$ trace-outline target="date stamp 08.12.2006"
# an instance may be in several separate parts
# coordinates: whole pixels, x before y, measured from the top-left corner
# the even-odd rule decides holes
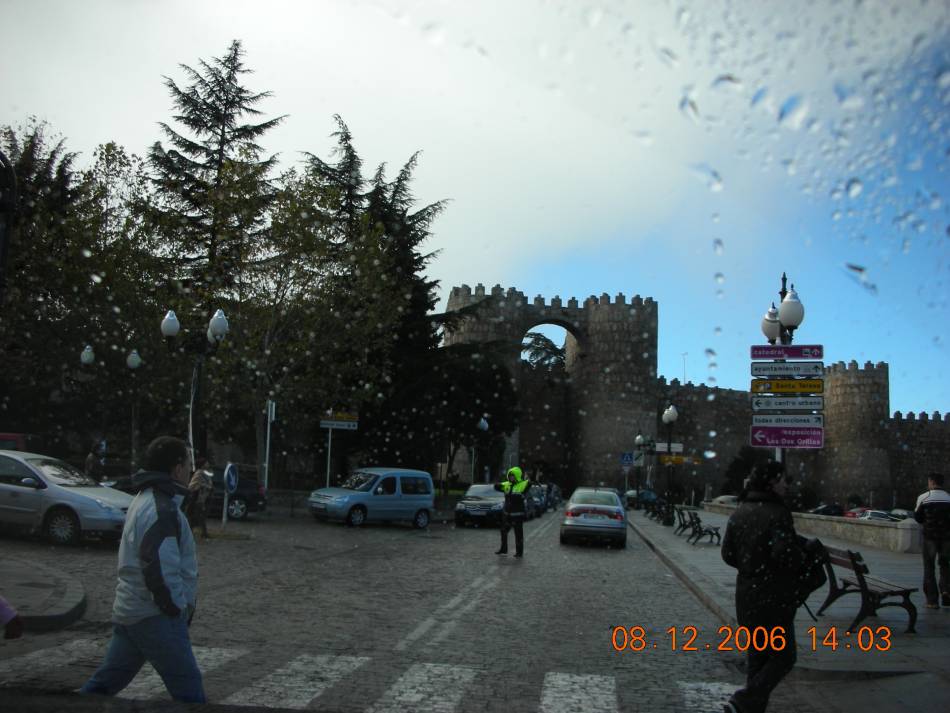
[[[783,651],[789,643],[785,628],[780,626],[772,627],[720,626],[714,641],[704,641],[697,626],[687,625],[682,627],[670,626],[658,635],[649,633],[643,626],[615,626],[611,631],[611,645],[617,653],[661,650],[679,652],[713,651],[722,652],[737,652],[774,650]],[[853,650],[863,652],[879,651],[884,652],[891,649],[891,629],[886,626],[871,627],[863,626],[852,632],[832,626],[824,630],[814,627],[808,628],[806,640],[811,651],[844,651]]]

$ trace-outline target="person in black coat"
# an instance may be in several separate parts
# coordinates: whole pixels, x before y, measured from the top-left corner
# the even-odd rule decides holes
[[[944,488],[944,477],[942,473],[932,472],[928,478],[928,491],[919,496],[915,508],[915,520],[923,526],[923,541],[922,554],[924,571],[923,586],[927,609],[939,609],[938,593],[944,607],[950,607],[950,496]],[[935,558],[939,569],[939,581],[936,575]]]
[[[784,468],[781,463],[770,462],[753,470],[745,496],[729,519],[721,550],[723,561],[738,570],[736,580],[736,617],[739,625],[747,627],[751,633],[757,627],[764,627],[770,634],[777,626],[784,629],[785,646],[759,651],[749,646],[746,686],[734,693],[725,707],[726,713],[761,713],[765,711],[771,692],[792,668],[797,658],[794,625],[794,619],[799,600],[799,576],[805,569],[806,554],[795,531],[792,515],[783,500],[786,488]]]

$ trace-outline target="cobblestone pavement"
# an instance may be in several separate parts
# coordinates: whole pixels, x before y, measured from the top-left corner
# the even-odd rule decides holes
[[[399,526],[372,526],[355,529],[272,512],[247,522],[229,524],[223,534],[199,543],[199,602],[192,635],[210,701],[227,707],[307,709],[330,711],[538,711],[548,713],[583,711],[721,711],[721,703],[742,680],[739,655],[716,652],[720,622],[684,588],[631,530],[626,550],[558,544],[559,514],[549,514],[526,525],[526,558],[496,556],[498,531],[435,524],[426,532]],[[115,546],[91,544],[80,548],[51,548],[36,540],[3,536],[3,550],[70,572],[84,584],[90,604],[83,619],[63,630],[0,643],[0,708],[37,710],[29,701],[77,688],[98,665],[109,637],[115,566]],[[769,711],[846,710],[850,695],[845,685],[836,696],[833,683],[816,684],[793,674],[778,688]],[[154,673],[142,672],[122,697],[168,706],[166,693]],[[645,651],[617,653],[610,640],[613,626],[645,628]],[[696,627],[698,652],[670,651],[668,627]],[[95,703],[69,699],[83,711]]]

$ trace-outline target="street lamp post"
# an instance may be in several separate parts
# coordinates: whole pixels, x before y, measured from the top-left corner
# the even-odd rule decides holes
[[[802,323],[804,316],[804,308],[792,283],[790,291],[786,289],[787,277],[783,271],[781,279],[780,302],[778,310],[773,302],[761,321],[761,329],[769,344],[773,345],[777,342],[782,345],[790,345],[793,341],[794,332]],[[780,446],[775,449],[775,462],[783,462],[783,450]]]
[[[132,392],[131,405],[130,459],[130,467],[134,469],[137,459],[136,447],[137,441],[137,390],[135,386],[135,371],[142,365],[143,361],[137,351],[133,349],[126,357],[125,361],[132,380],[130,390]],[[96,358],[92,345],[86,345],[79,356],[82,366],[91,366],[95,364]]]
[[[634,509],[640,510],[640,500],[641,496],[640,489],[640,475],[642,467],[642,460],[644,456],[644,449],[645,439],[639,431],[634,441],[636,455],[635,458],[635,475],[636,491],[637,495],[634,504]]]
[[[475,484],[475,473],[476,457],[477,449],[476,442],[473,438],[471,458],[471,483]],[[477,428],[485,433],[489,428],[489,424],[486,418],[484,416],[477,422]]]
[[[664,516],[663,524],[667,526],[674,526],[674,515],[672,502],[671,500],[673,492],[672,484],[673,474],[672,445],[672,437],[673,425],[678,417],[678,411],[671,403],[662,414],[662,420],[666,427],[667,431],[667,453],[668,461],[666,506]]]
[[[198,397],[200,383],[204,361],[206,357],[215,353],[229,331],[229,323],[223,311],[219,308],[210,319],[204,338],[197,336],[182,343],[182,349],[196,356],[193,373],[189,404],[188,443],[193,447],[195,446],[194,431],[194,414],[195,404]],[[161,332],[170,349],[181,328],[180,324],[173,310],[169,310],[161,324]]]

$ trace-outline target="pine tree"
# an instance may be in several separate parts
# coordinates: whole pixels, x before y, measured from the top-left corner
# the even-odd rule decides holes
[[[247,123],[248,118],[262,115],[256,107],[271,92],[252,92],[240,82],[251,70],[244,67],[241,42],[234,40],[223,57],[200,61],[199,70],[180,65],[190,83],[183,88],[169,77],[164,78],[177,112],[174,119],[184,127],[181,133],[165,122],[159,124],[171,147],[167,148],[157,141],[149,150],[149,163],[153,170],[157,201],[150,214],[165,242],[165,250],[178,261],[192,290],[194,300],[207,313],[216,297],[232,296],[236,283],[251,262],[267,253],[263,237],[267,209],[275,195],[268,179],[277,157],[262,158],[262,149],[255,141],[282,121],[283,115],[260,123]]]

